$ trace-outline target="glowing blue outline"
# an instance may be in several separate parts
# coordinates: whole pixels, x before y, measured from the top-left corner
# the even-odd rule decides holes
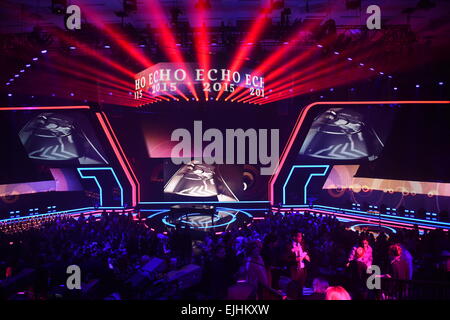
[[[325,176],[329,169],[330,165],[295,165],[291,167],[291,170],[283,186],[283,200],[282,205],[286,205],[285,193],[286,195],[285,189],[290,179],[293,172],[296,168],[325,168],[325,170],[322,174],[318,173],[312,173],[310,174],[308,179],[304,186],[304,203],[306,206],[307,202],[307,188],[312,177],[315,176]]]
[[[123,205],[124,201],[123,188],[113,168],[111,167],[83,167],[81,168],[77,168],[77,170],[79,174],[82,179],[94,179],[96,184],[99,189],[100,197],[100,208],[105,209],[109,209],[122,208],[125,206]],[[103,190],[96,176],[87,176],[83,175],[82,170],[92,171],[99,170],[107,170],[111,171],[121,191],[121,207],[103,207]]]
[[[398,216],[393,216],[381,214],[374,215],[370,214],[366,213],[368,212],[349,209],[319,205],[314,205],[313,208],[323,208],[331,212],[339,212],[344,214],[351,215],[358,217],[367,218],[371,218],[369,217],[375,218],[380,216],[383,217],[382,220],[400,223],[403,222],[408,222],[414,224],[416,220],[420,226],[423,226],[448,229],[450,228],[450,223],[441,222],[437,221],[423,220],[411,218],[407,218]],[[282,205],[286,208],[292,207],[290,208],[300,207],[302,205]]]
[[[217,207],[217,209],[227,210],[231,210],[240,212],[246,215],[251,218],[254,216],[244,210],[240,209],[236,209],[223,207]],[[226,223],[225,223],[218,225],[214,225],[214,227],[219,227],[228,225],[234,222],[235,222],[237,214],[227,213],[233,216],[232,220]],[[170,211],[169,209],[165,209],[155,213],[148,216],[147,219],[150,219],[155,217],[159,215]],[[174,225],[170,224],[166,221],[165,222],[165,218],[161,219],[163,223],[172,227],[176,227]],[[205,229],[205,228],[206,227],[198,227],[196,228]],[[151,211],[149,210],[144,209],[140,211]],[[210,228],[213,226],[208,226],[206,228]]]
[[[12,218],[0,219],[0,222],[4,222],[13,220],[28,219],[32,219],[38,217],[48,216],[55,215],[62,213],[77,212],[84,212],[87,210],[95,210],[95,208],[93,207],[84,207],[86,208],[72,209],[55,212],[52,212],[43,214],[35,215],[29,215],[21,217]]]
[[[352,229],[352,231],[356,231],[351,228],[353,228],[357,226],[373,226],[378,227],[380,226],[376,224],[366,223],[358,223],[356,224],[351,226],[350,229]],[[394,233],[396,234],[397,232],[394,228],[387,226],[381,226],[390,230]]]
[[[205,229],[214,228],[218,227],[227,226],[231,224],[236,221],[236,214],[224,211],[229,215],[233,217],[232,218],[230,221],[217,225],[211,225],[196,227],[191,227],[194,229]],[[166,225],[172,227],[176,227],[176,226],[166,221],[167,215],[160,220]],[[239,211],[241,210],[237,209],[230,209],[236,211],[240,212]]]

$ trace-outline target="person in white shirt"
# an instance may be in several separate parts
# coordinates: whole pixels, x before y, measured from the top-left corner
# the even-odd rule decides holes
[[[294,234],[290,249],[291,256],[293,261],[295,258],[295,263],[293,262],[290,269],[291,275],[292,280],[297,282],[302,291],[308,274],[306,269],[305,262],[306,261],[310,262],[310,258],[308,253],[306,250],[303,240],[303,233],[299,232],[294,233]]]

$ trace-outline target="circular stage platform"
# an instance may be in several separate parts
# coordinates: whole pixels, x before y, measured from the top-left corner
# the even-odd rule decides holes
[[[250,225],[253,220],[253,215],[246,210],[222,207],[217,207],[214,216],[200,212],[192,212],[174,217],[170,215],[170,209],[158,210],[154,210],[151,212],[147,212],[146,223],[148,226],[158,232],[173,230],[177,228],[185,229],[189,229],[194,232],[223,232],[232,228],[238,228]]]

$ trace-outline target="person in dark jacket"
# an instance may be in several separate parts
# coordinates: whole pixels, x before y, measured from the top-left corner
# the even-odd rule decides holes
[[[348,288],[350,292],[352,297],[356,300],[362,300],[366,299],[367,295],[367,280],[368,276],[367,271],[367,264],[363,261],[364,257],[364,247],[358,247],[355,251],[354,260],[350,261],[347,270],[349,281]]]

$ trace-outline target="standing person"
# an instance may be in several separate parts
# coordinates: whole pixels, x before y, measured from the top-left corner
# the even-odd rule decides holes
[[[412,280],[412,271],[413,267],[412,262],[412,257],[408,252],[404,252],[400,244],[394,244],[389,247],[389,256],[391,260],[390,265],[390,273],[386,276],[399,280]],[[398,281],[393,283],[390,294],[400,299],[407,298],[410,292],[409,287],[409,283],[405,281]]]
[[[368,276],[366,263],[362,260],[364,256],[364,248],[358,247],[355,253],[355,258],[351,261],[349,263],[347,270],[349,278],[349,282],[348,287],[353,297],[357,300],[363,300],[367,298],[367,280]]]
[[[246,263],[246,268],[247,272],[248,282],[256,288],[258,288],[262,285],[267,287],[270,285],[268,281],[266,270],[263,259],[260,254],[261,250],[261,245],[257,242],[253,242],[249,244],[248,251],[248,257]]]
[[[366,238],[362,238],[359,242],[359,245],[353,247],[349,257],[347,266],[348,266],[350,262],[354,260],[356,256],[356,250],[360,247],[364,249],[363,256],[358,260],[362,262],[366,265],[367,269],[368,268],[372,265],[373,257],[373,252],[372,248],[369,244],[369,242]]]
[[[297,282],[299,287],[301,296],[302,296],[303,288],[305,284],[307,276],[307,272],[305,262],[306,261],[310,262],[310,258],[306,249],[303,239],[303,234],[300,232],[295,232],[290,246],[290,269],[291,277],[293,281]]]
[[[402,280],[412,280],[412,271],[413,267],[412,262],[412,258],[409,252],[404,252],[400,244],[394,244],[389,247],[389,254],[391,261],[391,271],[389,274],[392,278]]]

